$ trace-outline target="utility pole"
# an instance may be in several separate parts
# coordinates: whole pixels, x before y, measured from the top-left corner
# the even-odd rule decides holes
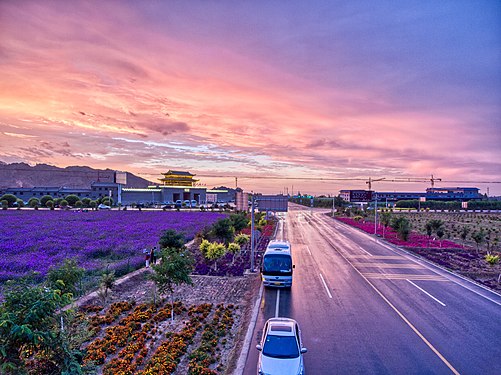
[[[378,193],[374,192],[375,202],[374,213],[375,211],[375,225],[374,234],[377,235],[377,194]]]
[[[255,242],[255,236],[254,209],[254,196],[253,192],[251,192],[252,196],[251,197],[251,267],[250,272],[255,272],[254,266],[254,262]]]
[[[235,187],[237,190],[238,186],[238,177],[235,177]]]

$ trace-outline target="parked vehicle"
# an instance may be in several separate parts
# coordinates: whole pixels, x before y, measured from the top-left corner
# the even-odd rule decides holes
[[[291,246],[288,241],[280,241],[274,240],[269,242],[269,243],[263,257],[263,264],[261,268],[261,274],[264,287],[280,287],[289,288],[292,286],[293,274],[293,270],[295,266],[292,261]]]
[[[256,347],[260,352],[258,362],[258,374],[263,375],[305,375],[305,370],[303,360],[303,355],[308,350],[302,346],[301,332],[298,324],[295,320],[288,318],[271,318],[265,324],[261,341]]]
[[[189,208],[191,205],[191,201],[189,200],[184,200],[182,204],[184,206],[182,207],[186,207]]]
[[[198,202],[195,200],[191,200],[191,207],[194,208],[198,206]]]
[[[97,208],[100,210],[110,210],[111,208],[110,206],[103,204],[99,204]]]
[[[180,208],[182,207],[182,203],[184,203],[180,200],[176,200],[175,203],[175,208]]]

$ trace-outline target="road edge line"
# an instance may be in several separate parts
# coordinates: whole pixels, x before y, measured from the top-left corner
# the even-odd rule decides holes
[[[241,375],[243,374],[251,343],[253,334],[257,320],[259,310],[259,306],[262,298],[264,288],[262,283],[261,284],[258,297],[254,305],[252,313],[252,317],[249,325],[247,331],[240,355],[237,364],[235,371],[234,370],[233,375]]]

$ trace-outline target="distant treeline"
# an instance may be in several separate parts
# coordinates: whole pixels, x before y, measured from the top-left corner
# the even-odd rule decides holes
[[[429,201],[421,202],[417,200],[402,200],[395,203],[396,208],[406,208],[438,210],[465,210],[462,207],[462,202],[458,201]],[[501,210],[501,201],[495,201],[491,200],[483,201],[472,201],[467,201],[467,210]]]
[[[300,197],[298,198],[290,198],[289,201],[309,207],[311,206],[311,201],[313,198],[313,207],[328,208],[333,208],[333,199],[335,207],[341,207],[349,203],[345,201],[339,197]]]

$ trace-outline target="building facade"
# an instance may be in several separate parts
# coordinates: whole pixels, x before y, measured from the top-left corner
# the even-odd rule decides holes
[[[420,199],[446,201],[460,200],[461,201],[473,200],[482,198],[478,188],[462,187],[455,187],[453,188],[430,188],[426,189],[426,192],[377,192],[366,190],[341,190],[339,196],[344,200],[350,202],[357,202],[359,203],[373,201],[376,196],[379,201],[386,201],[393,202],[401,200],[416,200]]]

